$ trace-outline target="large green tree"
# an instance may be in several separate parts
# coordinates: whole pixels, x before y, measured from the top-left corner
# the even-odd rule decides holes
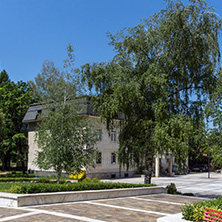
[[[206,143],[205,147],[204,152],[212,158],[212,165],[216,167],[221,167],[222,163],[222,70],[220,67],[218,74],[217,83],[215,89],[215,91],[211,96],[206,107],[205,111],[207,120],[206,133]]]
[[[180,1],[169,1],[165,9],[147,19],[143,19],[142,23],[132,28],[123,29],[116,35],[108,34],[110,41],[110,45],[114,47],[116,54],[111,61],[98,63],[86,64],[82,67],[83,79],[92,91],[94,105],[102,118],[106,120],[108,130],[112,127],[115,119],[121,111],[125,120],[120,122],[121,129],[119,139],[120,143],[119,152],[119,160],[122,165],[130,166],[135,163],[141,165],[145,160],[145,183],[151,183],[152,165],[153,158],[157,153],[165,155],[170,151],[184,166],[189,145],[188,139],[192,128],[190,123],[199,121],[205,100],[212,91],[215,84],[217,64],[220,57],[219,50],[218,36],[221,28],[221,21],[217,18],[213,8],[207,6],[204,0],[189,0],[190,4],[186,6]]]
[[[10,159],[13,155],[17,161],[21,160],[25,160],[25,157],[27,153],[27,142],[25,137],[23,133],[23,126],[22,121],[27,110],[29,106],[33,101],[32,93],[30,88],[28,84],[22,81],[15,83],[9,79],[8,73],[4,69],[0,74],[0,108],[4,116],[4,120],[6,127],[6,132],[2,138],[0,142],[0,149],[3,169],[4,169],[10,166]],[[22,161],[23,167],[24,165],[24,161]]]
[[[68,173],[79,170],[90,165],[94,165],[95,161],[95,137],[95,125],[86,117],[80,115],[86,108],[85,98],[81,99],[82,93],[82,88],[78,76],[74,74],[73,65],[74,61],[73,48],[70,44],[67,49],[68,58],[64,61],[64,65],[61,70],[55,67],[52,62],[46,61],[43,65],[41,73],[35,78],[35,85],[33,82],[32,84],[37,96],[43,104],[43,110],[41,115],[40,113],[40,122],[37,128],[36,137],[37,142],[40,149],[37,156],[36,161],[37,165],[42,169],[54,169],[57,175],[57,183],[59,183],[62,171],[68,172]]]

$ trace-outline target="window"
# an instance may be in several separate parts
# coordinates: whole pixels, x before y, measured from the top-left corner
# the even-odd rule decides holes
[[[116,162],[116,154],[115,153],[111,153],[111,164],[115,164]]]
[[[97,155],[96,162],[96,164],[101,164],[102,162],[102,153],[100,151]]]
[[[111,141],[116,141],[116,132],[114,131],[112,131],[110,137],[111,135]]]
[[[100,130],[102,129],[98,130],[96,136],[96,140],[102,140],[102,130]]]

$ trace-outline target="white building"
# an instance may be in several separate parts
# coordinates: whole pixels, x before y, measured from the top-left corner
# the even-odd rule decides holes
[[[118,137],[119,131],[116,129],[110,132],[110,136],[106,128],[104,123],[100,122],[99,127],[100,132],[101,132],[98,136],[98,140],[96,146],[98,150],[98,156],[96,160],[96,168],[90,168],[86,169],[86,176],[90,177],[107,178],[131,177],[135,173],[135,169],[130,169],[127,171],[124,169],[120,169],[117,159],[116,153],[118,149],[119,144],[118,143]],[[29,108],[23,120],[23,123],[26,124],[27,133],[29,150],[28,155],[28,162],[27,167],[29,172],[33,172],[39,175],[48,175],[53,173],[53,170],[49,170],[47,171],[39,169],[37,165],[34,162],[36,155],[36,151],[39,149],[35,140],[35,132],[38,120],[37,119],[38,114],[42,113],[43,107],[41,104],[32,104]],[[88,115],[91,120],[99,121],[99,117],[93,114],[93,110],[89,103],[85,109],[85,111],[79,115]],[[122,120],[120,116],[117,120],[118,121]]]

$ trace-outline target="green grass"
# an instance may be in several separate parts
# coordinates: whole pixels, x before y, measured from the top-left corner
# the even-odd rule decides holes
[[[14,187],[15,183],[1,182],[0,185],[0,192],[6,192],[12,188],[13,185]],[[23,183],[16,183],[17,185],[21,185]]]

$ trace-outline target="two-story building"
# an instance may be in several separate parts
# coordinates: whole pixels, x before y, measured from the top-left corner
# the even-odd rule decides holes
[[[120,169],[117,159],[116,153],[119,147],[118,140],[119,129],[117,128],[109,133],[106,129],[105,124],[100,121],[100,117],[93,112],[93,108],[91,107],[89,102],[85,102],[87,104],[81,112],[80,115],[86,115],[92,120],[99,122],[98,128],[100,133],[98,135],[96,146],[98,153],[97,159],[95,160],[96,164],[96,168],[89,168],[85,169],[87,177],[109,178],[130,177],[135,173],[135,169],[130,168],[127,172],[124,168]],[[39,120],[37,118],[39,114],[44,112],[42,104],[32,104],[29,108],[22,122],[26,125],[27,134],[28,138],[28,145],[29,149],[28,154],[28,161],[27,168],[29,172],[33,172],[40,175],[48,175],[53,173],[53,170],[46,171],[41,169],[36,165],[34,161],[36,157],[39,148],[35,139],[36,127]],[[115,120],[120,122],[122,118],[121,115]]]

